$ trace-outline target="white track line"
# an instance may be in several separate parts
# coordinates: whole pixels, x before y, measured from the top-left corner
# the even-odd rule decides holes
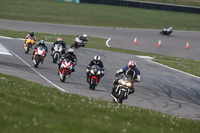
[[[107,47],[110,47],[108,43],[111,39],[110,37],[106,42]]]
[[[0,54],[9,55],[11,55],[12,57],[12,55],[0,42]]]
[[[68,92],[60,87],[53,83],[41,74],[36,70],[29,65],[29,64],[16,54],[7,48],[7,50],[8,50],[15,56],[23,62],[35,72],[45,80],[58,89],[64,92],[67,92],[68,94]]]
[[[177,69],[172,68],[168,66],[158,63],[148,59],[145,59],[148,61],[155,64],[160,65],[169,69],[182,73],[190,76],[195,78],[200,79],[200,77],[187,73]]]

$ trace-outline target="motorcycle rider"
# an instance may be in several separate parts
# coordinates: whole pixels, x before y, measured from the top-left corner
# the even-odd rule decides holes
[[[129,61],[128,65],[124,66],[123,68],[118,70],[115,75],[117,78],[120,74],[124,74],[123,73],[131,76],[131,79],[136,82],[140,82],[140,71],[136,66],[136,62],[132,61]],[[115,96],[114,97],[116,96],[116,92],[115,91],[118,84],[119,79],[117,79],[113,81],[113,89],[112,87],[111,95]],[[135,92],[134,83],[130,89],[129,95],[130,94]],[[135,71],[135,76],[133,75],[134,73]]]
[[[169,29],[164,28],[163,31],[169,33],[171,31],[172,31],[173,28],[171,27],[167,28]]]
[[[35,37],[34,32],[30,32],[25,38],[25,40],[24,44],[28,38],[32,37],[34,41],[35,44],[36,42],[36,35]]]
[[[42,40],[40,42],[36,44],[34,48],[35,50],[33,52],[32,59],[33,59],[36,49],[41,46],[42,47],[45,49],[45,56],[46,58],[46,53],[48,53],[48,49],[46,45],[45,46],[45,42],[46,41]]]
[[[79,38],[82,42],[82,47],[86,47],[85,46],[88,40],[87,34],[83,34],[82,36],[79,36]]]
[[[75,72],[75,69],[74,68],[77,63],[77,58],[75,54],[74,55],[74,50],[71,48],[69,48],[67,53],[66,53],[62,55],[58,64],[58,69],[59,67],[58,71],[60,69],[61,63],[62,63],[64,59],[70,59],[71,60],[73,65],[72,68],[72,72]]]
[[[101,60],[101,57],[99,55],[95,55],[94,58],[87,67],[86,73],[87,75],[87,80],[88,84],[90,81],[89,74],[89,69],[92,67],[90,66],[97,65],[101,68],[102,72],[102,75],[101,73],[100,78],[104,76],[104,69],[105,69],[103,64]],[[100,80],[100,79],[99,78],[99,80]],[[98,80],[98,82],[99,82],[99,81]]]
[[[61,54],[65,54],[66,47],[66,43],[61,39],[63,38],[58,37],[57,39],[53,44],[51,50],[51,55],[52,55],[55,45],[55,44],[59,44],[63,46],[62,47],[63,49]]]

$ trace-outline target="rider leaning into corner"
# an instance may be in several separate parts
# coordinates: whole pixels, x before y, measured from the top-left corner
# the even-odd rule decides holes
[[[64,59],[69,59],[72,61],[73,67],[72,65],[73,69],[72,67],[72,72],[75,72],[75,69],[74,68],[77,63],[77,58],[75,54],[74,55],[74,50],[71,48],[69,48],[67,53],[63,54],[60,59],[58,65],[59,70],[58,68],[59,71],[61,64],[62,63]]]
[[[63,45],[61,46],[63,47],[62,54],[65,54],[66,47],[66,43],[61,39],[63,38],[58,37],[57,39],[53,44],[51,50],[51,56],[54,49],[56,43],[57,44]]]
[[[95,55],[94,58],[87,67],[86,73],[87,75],[87,82],[89,83],[90,82],[89,79],[90,81],[89,74],[89,69],[92,67],[90,66],[97,65],[101,68],[102,72],[101,76],[99,77],[103,77],[104,75],[104,69],[105,69],[103,64],[101,60],[101,57],[99,55]],[[99,83],[100,78],[98,81]]]
[[[46,45],[45,46],[45,42],[46,41],[42,40],[40,42],[36,44],[34,48],[35,50],[33,52],[32,59],[33,59],[35,52],[36,49],[41,46],[42,47],[45,49],[45,56],[46,58],[46,53],[48,53],[48,49]]]
[[[82,36],[79,36],[79,38],[82,42],[86,42],[82,44],[84,45],[83,46],[84,48],[88,40],[87,34],[83,34]]]
[[[168,32],[172,30],[174,28],[171,27],[166,29],[165,27],[163,30],[163,31]]]
[[[34,32],[30,32],[25,38],[25,40],[24,44],[28,38],[32,37],[34,41],[35,44],[36,42],[36,35],[35,37]]]
[[[123,73],[131,76],[131,79],[135,82],[140,82],[140,71],[136,66],[136,62],[132,61],[129,61],[128,65],[124,66],[123,68],[118,70],[115,75],[117,78],[120,74],[124,74]],[[118,84],[119,79],[117,79],[113,81],[113,87],[111,92],[111,96],[112,94],[115,98],[116,93],[115,91]],[[130,90],[129,94],[133,93],[135,92],[134,83],[131,88],[130,86]],[[134,74],[135,71],[135,76]]]

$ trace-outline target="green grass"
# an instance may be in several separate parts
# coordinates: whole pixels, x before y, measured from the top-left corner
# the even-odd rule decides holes
[[[195,6],[200,7],[200,1],[198,0],[138,0],[138,1],[153,2],[163,3],[172,4],[180,5]],[[131,0],[133,1],[135,0]]]
[[[68,132],[73,133],[100,133],[113,132],[120,133],[127,132],[134,133],[132,132],[143,133],[158,133],[162,132],[166,133],[170,132],[179,133],[177,132],[186,133],[191,132],[195,133],[200,132],[200,121],[189,120],[151,110],[142,109],[125,105],[116,104],[83,96],[61,92],[54,88],[47,87],[22,79],[6,75],[0,73],[0,129],[1,133],[12,133],[10,132],[19,133],[64,133]]]
[[[116,6],[99,5],[91,4],[78,4],[66,2],[61,2],[50,0],[1,0],[0,9],[0,19],[14,20],[23,21],[30,21],[37,22],[54,23],[64,24],[79,25],[96,26],[107,27],[115,27],[134,28],[157,29],[163,29],[164,27],[168,27],[172,26],[176,30],[187,30],[200,31],[200,15],[198,14],[184,13],[164,11],[150,10],[143,9],[122,7]]]
[[[200,77],[200,61],[193,60],[175,57],[168,56],[151,53],[144,52],[131,50],[123,49],[119,48],[115,48],[111,47],[109,48],[105,45],[106,39],[99,38],[93,37],[89,37],[89,40],[86,46],[86,48],[98,49],[102,50],[118,52],[123,53],[133,54],[138,55],[142,55],[154,57],[154,61],[171,67]],[[36,31],[37,40],[44,40],[49,42],[53,42],[59,37],[60,37],[65,41],[67,45],[71,45],[72,44],[75,37],[75,36],[60,34],[55,34],[41,33],[37,33]],[[7,36],[17,38],[23,38],[30,32],[24,31],[18,31],[10,30],[0,29],[0,35],[3,36]]]

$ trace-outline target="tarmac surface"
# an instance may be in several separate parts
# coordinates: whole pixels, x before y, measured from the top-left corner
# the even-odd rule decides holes
[[[40,64],[38,68],[33,68],[33,63],[31,59],[32,51],[26,55],[23,48],[23,40],[18,39],[0,38],[0,42],[2,46],[8,49],[12,55],[6,54],[0,54],[0,72],[3,73],[16,76],[48,86],[54,87],[56,86],[70,93],[74,93],[108,101],[112,101],[110,94],[113,79],[115,79],[114,75],[117,70],[126,65],[128,61],[134,59],[137,63],[137,65],[141,72],[141,82],[136,84],[135,83],[136,93],[129,95],[129,97],[123,104],[156,110],[166,113],[186,118],[195,119],[200,119],[200,78],[191,76],[159,65],[144,59],[139,58],[135,55],[98,50],[84,48],[76,49],[75,52],[79,61],[75,68],[76,72],[72,73],[70,78],[66,79],[65,83],[61,83],[57,74],[57,64],[52,63],[52,57],[48,54],[43,64]],[[5,29],[51,33],[59,33],[71,35],[84,34],[85,32],[89,36],[105,38],[107,39],[111,37],[109,44],[111,47],[115,47],[135,50],[161,54],[177,57],[181,57],[189,59],[200,60],[200,44],[199,42],[200,32],[178,31],[174,31],[171,36],[163,36],[159,35],[160,30],[148,30],[134,29],[112,28],[79,26],[67,25],[49,24],[0,20],[0,28]],[[90,90],[87,82],[86,84],[86,75],[85,71],[87,66],[96,54],[100,54],[105,67],[105,75],[101,80],[95,91]],[[188,40],[190,44],[190,49],[186,51],[185,47]],[[133,41],[137,35],[137,45],[133,45]],[[157,47],[158,42],[161,38],[161,47]],[[50,51],[51,45],[47,45]]]

